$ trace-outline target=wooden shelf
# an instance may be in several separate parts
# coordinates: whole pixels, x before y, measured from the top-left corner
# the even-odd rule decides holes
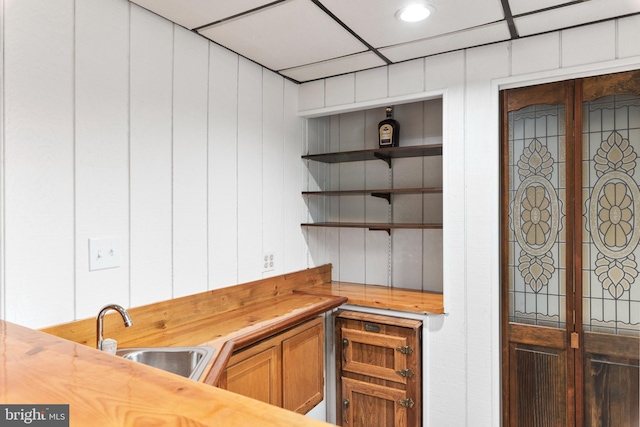
[[[337,222],[319,222],[317,223],[303,223],[302,226],[313,227],[327,227],[350,228],[363,228],[371,230],[379,230],[388,232],[392,229],[442,229],[442,224],[429,224],[407,223],[365,223]]]
[[[327,163],[335,163],[373,160],[377,159],[386,161],[391,167],[391,159],[398,158],[433,156],[437,156],[442,154],[442,144],[432,144],[430,145],[423,145],[400,147],[389,147],[374,149],[316,154],[303,155],[302,158],[304,159]]]
[[[341,190],[319,191],[303,191],[302,195],[318,195],[322,196],[345,195],[365,195],[369,194],[374,196],[379,195],[404,194],[419,194],[442,193],[442,187],[426,187],[424,188],[406,188],[384,189],[351,190]]]

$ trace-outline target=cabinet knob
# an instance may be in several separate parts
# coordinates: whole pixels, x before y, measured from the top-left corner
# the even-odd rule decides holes
[[[347,348],[349,345],[349,340],[346,338],[344,338],[342,342],[343,344],[343,356],[344,362],[348,362],[346,352]]]

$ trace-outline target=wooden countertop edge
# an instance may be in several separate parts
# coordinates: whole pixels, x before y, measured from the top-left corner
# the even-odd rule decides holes
[[[303,293],[320,296],[343,296],[348,299],[347,304],[358,306],[423,314],[445,314],[442,293],[429,293],[408,289],[392,288],[376,285],[368,285],[346,282],[332,281],[295,290],[296,293]]]
[[[217,387],[224,371],[235,349],[235,341],[230,340],[225,342],[219,352],[217,352],[217,356],[211,366],[211,367],[204,377],[202,382],[209,385]]]
[[[334,296],[318,295],[326,300],[308,309],[303,309],[291,315],[284,316],[275,320],[271,323],[255,328],[249,328],[245,331],[239,331],[239,334],[227,339],[223,338],[201,344],[204,345],[214,346],[218,349],[200,379],[200,381],[210,385],[217,386],[221,376],[233,352],[275,335],[314,318],[319,315],[339,307],[347,302],[347,298],[340,296]]]

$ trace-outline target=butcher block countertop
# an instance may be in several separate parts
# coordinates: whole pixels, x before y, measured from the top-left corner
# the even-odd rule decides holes
[[[69,425],[78,427],[123,426],[223,426],[227,427],[268,426],[328,426],[328,424],[245,397],[98,351],[87,346],[0,320],[0,402],[4,404],[69,404]]]
[[[151,347],[207,345],[217,350],[198,382],[95,350],[96,322],[94,317],[36,331],[6,322],[0,323],[0,404],[70,404],[71,426],[151,426],[155,425],[190,426],[220,425],[229,426],[317,426],[326,424],[213,387],[217,384],[233,352],[319,316],[346,303],[395,310],[437,314],[442,313],[442,296],[331,281],[331,264],[225,288],[128,309],[133,325],[126,329],[119,314],[111,312],[104,317],[104,337],[116,339],[119,347]],[[123,303],[117,300],[104,303]]]

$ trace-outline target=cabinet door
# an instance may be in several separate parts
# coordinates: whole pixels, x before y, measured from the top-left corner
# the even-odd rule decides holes
[[[342,377],[342,427],[407,427],[407,407],[401,404],[406,398],[406,391]]]
[[[343,357],[342,370],[406,384],[408,375],[407,356],[396,349],[407,346],[407,338],[355,330],[342,328],[342,347]]]
[[[276,345],[267,345],[263,344],[246,350],[235,355],[230,359],[229,364],[221,380],[220,387],[239,394],[281,407],[280,356],[280,347]]]
[[[283,408],[304,414],[324,399],[324,375],[323,371],[324,357],[324,336],[322,318],[315,320],[313,326],[283,341],[282,348],[283,374]]]
[[[361,425],[400,425],[414,427],[420,426],[422,417],[421,331],[422,323],[417,320],[392,317],[359,312],[344,311],[337,314],[335,328],[336,334],[337,414],[337,423],[352,427],[354,423],[342,417],[348,413]],[[383,412],[370,416],[376,419],[369,419],[367,414],[372,413],[379,406]],[[345,410],[345,404],[348,400],[350,412]],[[347,393],[357,393],[350,397]]]

